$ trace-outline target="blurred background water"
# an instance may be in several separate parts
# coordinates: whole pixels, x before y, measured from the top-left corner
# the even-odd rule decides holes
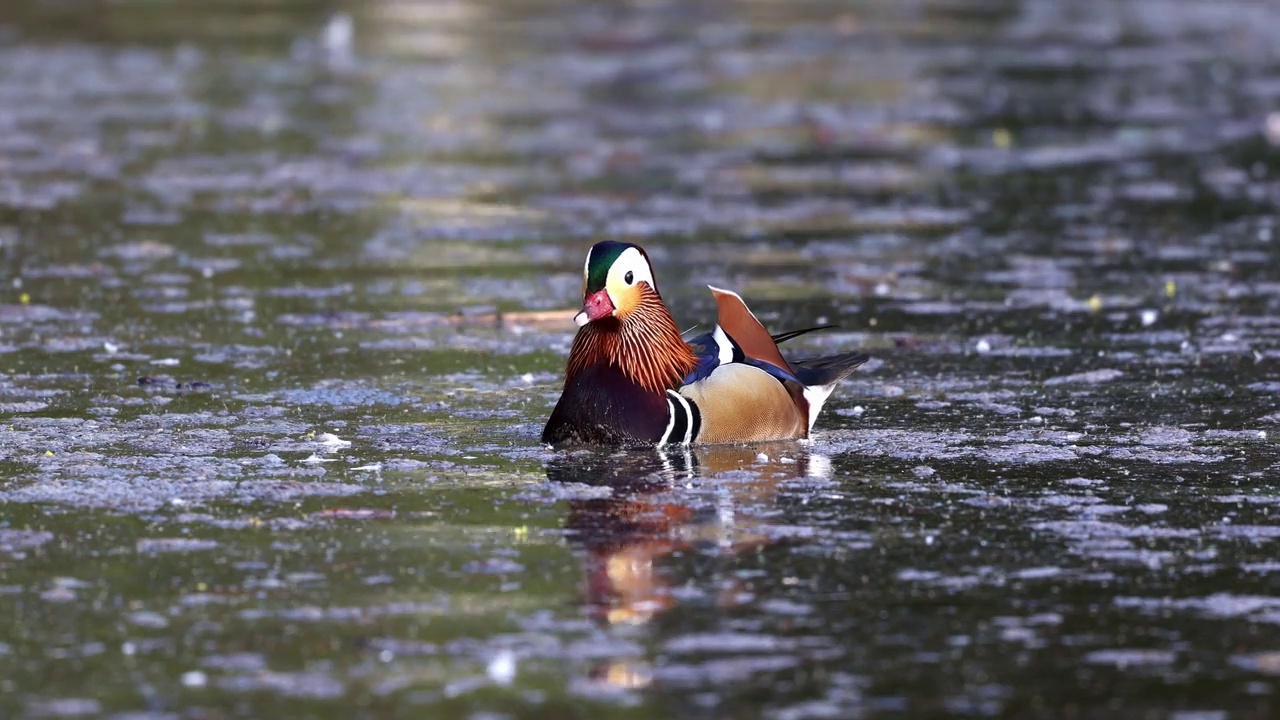
[[[1280,132],[1280,6],[1265,0],[840,0],[189,0],[6,0],[0,21],[0,618],[0,716],[116,718],[649,717],[748,718],[996,717],[1213,719],[1274,717],[1280,661],[1280,565],[1277,550],[1280,294],[1276,226]],[[714,314],[706,283],[737,289],[775,331],[832,321],[841,329],[794,341],[797,354],[865,349],[875,359],[836,392],[810,443],[665,452],[551,452],[536,440],[559,389],[585,250],[601,237],[644,243],[679,323],[705,325]]]

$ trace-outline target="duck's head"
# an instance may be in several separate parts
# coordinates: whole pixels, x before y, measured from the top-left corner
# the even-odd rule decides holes
[[[638,245],[614,241],[603,241],[594,245],[588,253],[584,267],[584,294],[583,309],[573,318],[579,327],[606,318],[624,319],[638,308],[651,294],[655,299],[658,295],[648,255]]]

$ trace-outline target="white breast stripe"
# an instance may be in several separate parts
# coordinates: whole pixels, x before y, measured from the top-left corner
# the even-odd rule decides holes
[[[668,435],[674,430],[675,420],[675,412],[681,412],[684,428],[684,434],[678,441],[683,445],[690,445],[693,440],[693,411],[687,398],[672,390],[667,390],[668,403],[672,410],[672,419],[667,430]],[[670,438],[671,442],[676,442],[677,438]]]
[[[732,362],[734,354],[732,342],[721,326],[717,324],[712,335],[714,341],[717,347],[719,364],[723,365]]]
[[[669,395],[667,400],[669,416],[668,422],[663,434],[656,445],[660,446],[667,444],[671,433],[674,427],[676,419],[676,409]]]

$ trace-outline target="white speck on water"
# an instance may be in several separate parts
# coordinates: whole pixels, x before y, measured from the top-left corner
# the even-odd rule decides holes
[[[330,462],[337,462],[337,458],[323,458],[314,453],[300,462],[310,464],[314,464]]]
[[[756,461],[760,463],[767,463],[769,460],[769,456],[764,453],[759,453],[756,457]]]
[[[98,700],[89,698],[61,698],[52,700],[34,701],[28,706],[29,716],[52,717],[71,717],[100,716],[102,712],[102,706]]]
[[[1273,111],[1267,115],[1264,124],[1264,134],[1268,142],[1273,145],[1280,145],[1280,111]]]
[[[394,658],[394,653],[388,649],[383,649],[379,654],[379,661],[385,663],[390,663]]]
[[[977,342],[975,348],[978,353],[987,353],[991,351],[991,344],[987,340],[983,339]]]
[[[0,412],[9,413],[22,413],[37,412],[45,409],[49,407],[49,403],[37,401],[24,401],[26,402],[0,403]]]
[[[1051,377],[1044,380],[1043,384],[1047,386],[1055,386],[1067,384],[1093,384],[1109,382],[1123,376],[1124,372],[1111,368],[1105,368],[1063,376]]]
[[[376,472],[382,469],[382,463],[372,463],[374,464],[365,465],[353,468],[353,470],[358,471],[371,471]]]
[[[516,660],[514,654],[509,650],[503,650],[494,658],[490,661],[486,669],[488,676],[495,682],[501,685],[510,685],[516,676]]]
[[[132,656],[136,654],[137,650],[137,646],[131,642],[124,642],[121,646],[121,653],[126,656]]]
[[[1050,578],[1059,576],[1062,572],[1061,568],[1053,566],[1040,566],[1038,567],[1025,568],[1017,571],[1014,576],[1020,579],[1028,580]]]
[[[61,587],[55,587],[41,593],[40,597],[45,600],[51,602],[67,602],[74,601],[77,597],[75,591],[69,588]]]
[[[1152,325],[1158,320],[1159,315],[1158,311],[1152,309],[1142,310],[1140,317],[1141,323],[1144,328]]]
[[[852,408],[851,412],[853,416],[862,416],[865,412],[865,408],[859,405]]]
[[[178,366],[181,362],[175,358],[161,358],[161,359],[150,360],[150,364],[158,366],[171,367]]]
[[[1168,720],[1226,720],[1229,716],[1227,712],[1222,710],[1183,710],[1179,711],[1172,711],[1168,717]]]
[[[198,670],[193,670],[182,674],[181,679],[182,685],[189,688],[201,688],[206,686],[208,682],[208,677],[205,672]]]
[[[1155,649],[1131,648],[1100,649],[1089,653],[1084,658],[1085,663],[1096,664],[1113,665],[1120,668],[1135,666],[1168,665],[1174,662],[1177,655],[1171,651]]]
[[[316,438],[316,443],[329,449],[334,449],[348,447],[352,445],[351,441],[343,440],[336,435],[331,433],[321,433]]]
[[[526,384],[532,384],[534,380],[534,377],[532,373],[526,373],[521,376],[520,380]]]
[[[121,347],[117,344],[108,341],[103,344],[104,351],[109,354],[114,354],[118,352]]]
[[[352,17],[345,13],[337,13],[331,17],[324,28],[323,37],[324,46],[330,53],[341,54],[350,53],[354,34],[354,23]]]
[[[814,478],[828,478],[832,477],[833,471],[831,459],[822,455],[815,454],[810,456],[807,471],[808,476]]]

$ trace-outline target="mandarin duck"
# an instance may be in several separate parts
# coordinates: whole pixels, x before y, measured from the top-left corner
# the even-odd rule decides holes
[[[869,359],[865,354],[848,353],[790,362],[781,355],[777,344],[821,327],[770,335],[737,293],[709,286],[718,307],[718,323],[712,332],[685,341],[659,293],[647,253],[639,245],[605,240],[592,246],[584,265],[584,305],[574,319],[579,328],[571,346],[563,391],[540,437],[545,444],[670,445],[736,443],[807,438],[820,411],[837,383]]]

